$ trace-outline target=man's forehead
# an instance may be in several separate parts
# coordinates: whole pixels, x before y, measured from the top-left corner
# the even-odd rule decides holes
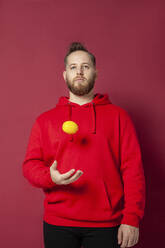
[[[69,65],[72,64],[84,64],[86,63],[91,64],[91,59],[87,52],[81,51],[77,51],[73,52],[73,53],[69,55],[68,59],[68,63]]]

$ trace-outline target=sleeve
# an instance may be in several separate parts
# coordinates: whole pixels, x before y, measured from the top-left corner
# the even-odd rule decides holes
[[[120,117],[120,144],[121,164],[120,168],[124,186],[124,203],[123,216],[121,224],[126,224],[134,226],[139,227],[140,220],[144,217],[145,199],[145,181],[143,165],[140,145],[138,140],[136,131],[133,122],[128,114],[124,109]]]
[[[56,185],[55,184],[52,180],[50,174],[50,167],[45,165],[45,163],[43,159],[42,147],[41,142],[41,132],[39,124],[37,120],[38,119],[36,119],[32,126],[30,135],[28,143],[25,157],[22,165],[23,175],[32,185],[39,188],[48,189],[52,188]]]

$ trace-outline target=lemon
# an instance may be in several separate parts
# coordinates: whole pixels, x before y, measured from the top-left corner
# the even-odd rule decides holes
[[[75,122],[71,121],[65,121],[62,126],[62,130],[65,132],[69,134],[73,134],[77,132],[78,130],[78,126]]]

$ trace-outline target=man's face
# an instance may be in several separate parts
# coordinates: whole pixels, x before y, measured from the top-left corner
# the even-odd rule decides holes
[[[63,72],[64,79],[66,82],[68,89],[74,94],[80,96],[82,96],[89,93],[93,88],[95,83],[95,80],[97,76],[97,72],[87,52],[83,51],[76,51],[71,53],[68,57],[66,69],[67,70]],[[82,79],[77,79],[80,78]]]

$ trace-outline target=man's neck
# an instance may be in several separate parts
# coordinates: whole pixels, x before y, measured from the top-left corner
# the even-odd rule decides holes
[[[87,94],[82,96],[78,96],[69,91],[69,101],[72,102],[76,103],[80,105],[82,105],[90,102],[94,99],[94,95],[93,91],[92,91]]]

